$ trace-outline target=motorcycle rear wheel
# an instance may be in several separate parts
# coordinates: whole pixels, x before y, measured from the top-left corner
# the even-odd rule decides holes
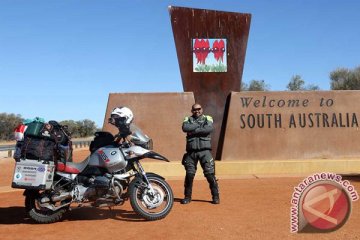
[[[56,222],[61,220],[63,215],[68,209],[69,208],[64,208],[54,211],[51,210],[47,208],[43,208],[38,204],[39,192],[35,192],[31,194],[27,194],[25,197],[25,209],[28,216],[37,223],[43,224],[52,223]]]
[[[147,178],[155,191],[154,195],[150,194],[149,190],[144,182],[136,184],[130,184],[129,189],[129,196],[131,205],[134,211],[145,219],[149,221],[159,220],[167,216],[172,208],[174,202],[174,198],[172,190],[168,183],[164,180],[156,176],[152,176]]]

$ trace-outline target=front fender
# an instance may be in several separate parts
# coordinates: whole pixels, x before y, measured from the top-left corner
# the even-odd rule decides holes
[[[146,153],[141,157],[144,158],[150,158],[163,161],[169,162],[169,160],[165,157],[153,151],[150,151]]]

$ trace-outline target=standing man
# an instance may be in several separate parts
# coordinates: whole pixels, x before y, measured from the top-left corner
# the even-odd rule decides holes
[[[195,103],[192,107],[192,116],[188,117],[185,117],[182,127],[183,132],[187,133],[186,140],[187,140],[186,147],[186,152],[183,157],[182,163],[185,167],[186,173],[184,185],[184,192],[185,198],[181,200],[181,204],[187,204],[191,202],[193,180],[196,173],[198,160],[200,162],[204,175],[208,181],[212,196],[212,204],[220,204],[218,185],[215,175],[214,162],[211,152],[211,138],[210,133],[214,130],[212,117],[207,115],[203,115],[203,110],[200,104]]]

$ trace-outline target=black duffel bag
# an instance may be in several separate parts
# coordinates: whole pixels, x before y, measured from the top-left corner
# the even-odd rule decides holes
[[[36,160],[53,161],[54,161],[54,151],[55,143],[53,140],[44,138],[26,137],[25,137],[21,150],[21,158]]]
[[[48,123],[52,126],[52,130],[51,133],[54,140],[56,144],[56,153],[55,158],[59,161],[65,164],[67,163],[65,162],[72,162],[72,153],[73,151],[71,138],[71,134],[66,125],[62,125],[57,122],[57,121],[52,120]]]
[[[111,145],[115,144],[114,143],[115,138],[114,137],[111,133],[107,132],[101,131],[95,133],[95,137],[93,141],[91,141],[89,148],[90,152],[92,153],[96,151],[98,149],[105,146]]]

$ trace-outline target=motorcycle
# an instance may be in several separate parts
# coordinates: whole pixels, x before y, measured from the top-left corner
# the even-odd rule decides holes
[[[172,189],[162,176],[152,173],[146,173],[141,164],[141,160],[148,158],[164,161],[170,161],[165,157],[145,147],[150,148],[149,141],[141,141],[143,136],[132,135],[133,142],[123,138],[121,143],[118,137],[106,132],[100,132],[90,146],[91,154],[83,161],[78,163],[72,162],[60,162],[56,163],[48,161],[21,159],[16,163],[12,187],[25,189],[24,193],[25,199],[25,207],[27,215],[37,223],[52,223],[62,220],[64,214],[76,203],[79,207],[110,207],[123,204],[128,199],[134,211],[143,218],[150,221],[162,219],[168,215],[174,203],[174,197]]]

